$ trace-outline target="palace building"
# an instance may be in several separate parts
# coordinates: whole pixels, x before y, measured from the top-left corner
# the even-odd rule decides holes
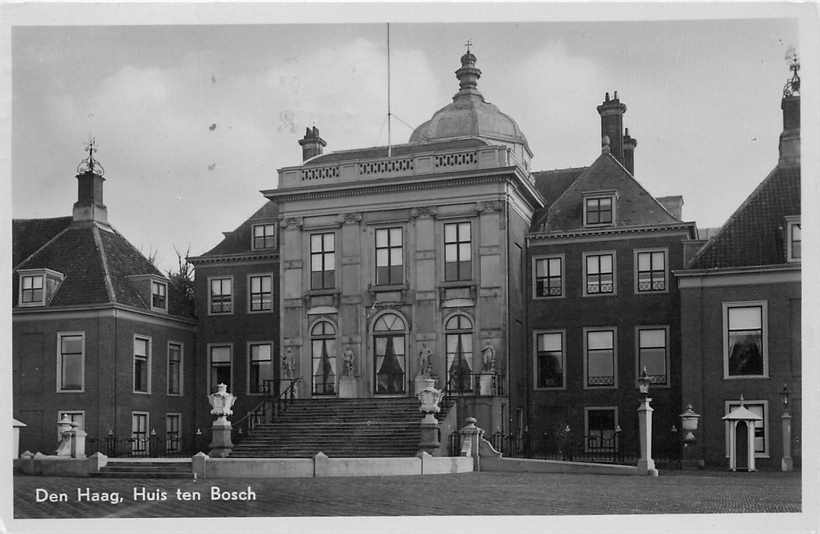
[[[208,251],[188,259],[195,267],[196,318],[179,303],[168,280],[109,224],[102,198],[103,174],[91,151],[78,172],[79,193],[72,217],[14,221],[14,417],[26,424],[20,450],[54,450],[56,420],[65,416],[84,428],[100,450],[123,454],[185,453],[206,448],[211,418],[205,397],[223,383],[238,399],[233,409],[238,455],[407,455],[418,450],[421,418],[415,396],[431,378],[444,393],[440,454],[446,454],[450,435],[472,415],[506,456],[566,454],[568,442],[579,455],[638,455],[638,377],[651,382],[655,455],[671,459],[681,452],[681,413],[689,403],[703,415],[697,443],[688,456],[712,465],[727,465],[731,425],[722,418],[742,403],[755,417],[753,439],[758,465],[776,467],[781,457],[799,454],[799,442],[782,443],[777,422],[791,409],[795,440],[800,438],[800,185],[799,77],[790,81],[782,101],[784,126],[778,165],[708,243],[682,212],[682,196],[653,197],[650,178],[636,173],[636,140],[623,125],[627,107],[614,92],[597,107],[601,128],[601,154],[586,166],[544,171],[531,169],[533,151],[516,121],[488,102],[480,91],[476,56],[468,49],[455,73],[459,86],[451,101],[414,130],[406,144],[331,151],[315,125],[299,141],[303,161],[278,170],[278,187],[263,191],[264,204]],[[105,440],[127,440],[126,449],[103,448]],[[787,410],[780,409],[784,383],[790,393]],[[151,438],[164,447],[139,448]],[[282,398],[292,402],[286,413],[279,410]],[[258,430],[252,438],[238,432]]]

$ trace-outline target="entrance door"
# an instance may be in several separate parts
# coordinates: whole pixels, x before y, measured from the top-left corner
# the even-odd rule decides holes
[[[739,471],[747,471],[749,467],[748,446],[748,432],[747,423],[744,421],[739,421],[736,427],[736,438],[735,442],[736,448],[736,469]]]

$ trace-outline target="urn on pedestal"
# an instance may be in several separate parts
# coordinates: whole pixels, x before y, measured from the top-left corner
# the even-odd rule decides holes
[[[212,423],[212,439],[210,445],[209,457],[225,457],[229,455],[233,447],[231,439],[231,424],[227,417],[233,414],[232,408],[237,397],[227,391],[227,387],[223,382],[217,385],[217,391],[209,395],[208,398],[211,408],[210,415],[216,415],[217,419]]]

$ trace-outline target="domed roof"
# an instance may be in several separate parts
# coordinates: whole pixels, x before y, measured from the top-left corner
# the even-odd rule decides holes
[[[469,50],[461,58],[462,67],[455,72],[460,84],[460,89],[451,103],[437,111],[432,118],[416,128],[410,137],[409,143],[426,143],[447,138],[462,137],[478,137],[490,140],[523,145],[528,153],[532,154],[525,136],[514,119],[499,110],[498,107],[486,101],[483,96],[477,89],[477,81],[482,72],[475,66],[476,57]]]

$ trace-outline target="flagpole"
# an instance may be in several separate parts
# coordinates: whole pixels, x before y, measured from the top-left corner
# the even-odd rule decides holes
[[[391,79],[390,72],[391,74],[390,55],[390,30],[389,23],[387,23],[387,109],[388,143],[388,157],[392,157],[391,134]]]

